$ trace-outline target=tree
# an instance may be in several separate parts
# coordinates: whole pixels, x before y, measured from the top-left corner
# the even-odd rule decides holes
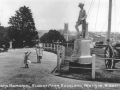
[[[7,47],[9,46],[9,41],[8,30],[7,26],[6,28],[2,26],[0,26],[0,46],[1,48],[3,44],[4,45]]]
[[[9,34],[10,32],[10,38],[13,40],[15,40],[16,46],[17,47],[23,47],[23,43],[25,42],[25,45],[29,46],[33,46],[34,44],[33,40],[34,42],[37,38],[38,40],[38,32],[36,30],[34,20],[32,16],[31,9],[28,8],[30,7],[22,6],[24,7],[20,7],[18,11],[17,9],[15,16],[13,16],[10,18],[8,23],[10,24],[10,29]]]
[[[57,42],[58,39],[61,43],[62,41],[65,42],[64,36],[60,34],[61,33],[55,30],[51,30],[47,33],[45,33],[42,37],[41,35],[40,41],[44,43],[47,42],[47,43],[51,43],[54,42],[52,41]]]

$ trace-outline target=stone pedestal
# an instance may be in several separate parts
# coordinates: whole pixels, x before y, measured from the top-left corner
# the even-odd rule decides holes
[[[87,68],[91,68],[92,66],[92,56],[90,54],[90,40],[84,39],[76,39],[74,43],[74,52],[72,56],[71,57],[71,62],[69,62],[69,66],[71,66],[69,69],[70,72],[78,73],[83,72],[87,72],[91,70],[87,69],[89,70],[86,69],[76,68],[71,68],[74,67],[78,67]]]
[[[70,61],[74,62],[78,62],[79,58],[81,54],[81,47],[80,49],[81,45],[81,39],[79,38],[80,39],[76,39],[74,43],[74,51],[72,56],[71,57],[72,60]]]
[[[80,57],[78,61],[78,63],[83,64],[88,64],[92,63],[92,56],[90,54],[90,40],[83,39],[82,41],[81,39],[81,48],[80,46],[81,50],[81,54]]]
[[[88,64],[92,63],[92,56],[90,54],[90,40],[84,39],[76,39],[74,43],[74,52],[72,56],[71,55],[72,59],[72,62],[76,62],[80,64]]]

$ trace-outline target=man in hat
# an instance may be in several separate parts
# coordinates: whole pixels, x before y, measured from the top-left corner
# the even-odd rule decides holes
[[[76,23],[75,28],[78,34],[79,37],[80,35],[80,34],[78,26],[82,24],[82,33],[83,37],[82,35],[83,38],[85,34],[85,31],[84,31],[86,27],[86,12],[83,7],[85,5],[83,3],[79,3],[78,7],[80,7],[81,11],[80,9],[78,20]]]

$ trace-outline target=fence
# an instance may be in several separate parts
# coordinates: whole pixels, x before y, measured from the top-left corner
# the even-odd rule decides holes
[[[56,51],[57,55],[57,71],[59,72],[60,71],[60,67],[63,66],[60,64],[65,62],[65,58],[67,57],[68,58],[72,58],[68,56],[69,57],[65,56],[65,46],[62,45],[65,45],[65,43],[61,44],[61,46],[58,42],[57,44],[51,43],[43,43],[43,47],[46,49],[53,50],[51,51]],[[95,54],[93,54],[92,57],[92,68],[82,68],[83,69],[92,69],[92,79],[95,79]],[[71,67],[73,68],[80,68],[82,67]],[[68,47],[68,44],[67,45],[66,43],[66,47]],[[73,58],[77,58],[79,57],[75,57]],[[68,66],[70,67],[72,66]],[[72,45],[71,44],[71,46],[72,46]]]
[[[120,59],[112,58],[100,58],[103,60],[114,60],[112,61],[116,60],[114,61],[120,61]],[[114,71],[112,70],[116,71],[120,71],[120,69],[107,69],[95,68],[98,70],[99,69],[109,71]]]
[[[110,71],[114,71],[112,70],[116,71],[120,71],[120,69],[113,69],[101,68],[97,68],[96,65],[96,61],[95,63],[96,59],[96,55],[94,54],[92,54],[92,68],[76,67],[73,67],[69,66],[67,67],[76,68],[87,69],[91,70],[90,69],[92,70],[91,75],[92,75],[92,79],[95,79],[95,74],[96,70],[101,70]],[[62,52],[62,51],[58,49],[57,54],[57,71],[60,71],[60,67],[62,66],[66,66],[65,65],[61,65],[61,62],[63,58],[64,58],[64,62],[66,57],[67,56],[63,55],[65,57],[59,58],[61,57],[60,54],[61,53],[62,53],[65,51]],[[115,60],[120,61],[120,59],[112,58],[101,58],[101,60]],[[68,61],[72,60],[73,56],[71,59],[71,57],[67,57],[69,60]],[[75,57],[73,58],[77,58],[79,57]]]
[[[65,59],[65,55],[63,54],[64,53],[64,51],[61,51],[59,49],[57,50],[57,70],[59,72],[60,71],[60,67],[65,65],[61,65],[62,60]],[[94,54],[92,55],[92,68],[83,68],[83,67],[71,67],[70,65],[69,67],[71,67],[71,68],[92,69],[92,79],[95,79],[95,55]],[[60,53],[62,53],[62,58],[60,58],[61,56],[60,56]],[[74,57],[74,58],[78,58],[78,57]],[[70,57],[71,58],[71,57]],[[73,58],[73,57],[72,58]]]
[[[57,54],[58,47],[61,51],[62,50],[64,49],[61,49],[65,47],[61,44],[60,46],[59,41],[57,44],[53,43],[43,43],[42,42],[44,49],[54,51],[56,51]]]
[[[44,49],[48,49],[49,51],[49,49],[55,51],[56,51],[57,47],[57,45],[52,43],[43,43],[43,45]]]
[[[57,55],[57,71],[59,72],[61,70],[61,66],[65,66],[60,63],[64,63],[66,59],[67,58],[69,58],[70,61],[73,57],[71,58],[69,55],[68,57],[65,55],[65,46],[58,44],[48,43],[50,44],[46,43],[43,43],[44,48],[54,50],[52,51],[56,51]],[[69,66],[69,67],[74,68],[89,69],[91,69],[92,70],[91,75],[92,75],[92,79],[95,79],[95,74],[96,70],[112,70],[110,71],[116,70],[120,70],[120,69],[112,69],[100,68],[96,68],[96,62],[95,64],[96,59],[96,55],[94,54],[92,54],[92,68],[88,68],[78,67],[73,67]],[[119,60],[120,62],[120,59],[110,58],[100,58],[103,60]],[[73,58],[77,58],[79,57],[75,57]]]

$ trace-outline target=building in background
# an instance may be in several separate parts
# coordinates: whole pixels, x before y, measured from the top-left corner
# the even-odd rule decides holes
[[[69,32],[68,27],[68,23],[64,23],[64,29],[63,34],[66,41],[69,41]]]
[[[60,29],[58,30],[61,34],[62,35],[63,35],[66,41],[70,41],[75,39],[76,31],[69,31],[69,27],[68,23],[64,23],[64,29]]]
[[[93,37],[93,42],[103,42],[104,45],[106,42],[106,37],[102,35],[96,35],[94,36]]]

